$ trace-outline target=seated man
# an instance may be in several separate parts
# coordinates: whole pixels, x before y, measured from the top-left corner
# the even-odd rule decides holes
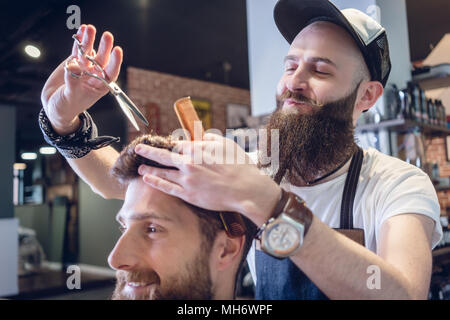
[[[252,241],[256,228],[252,222],[243,216],[245,232],[235,236],[227,224],[234,216],[230,213],[220,213],[193,206],[178,198],[166,194],[145,184],[137,171],[141,164],[165,167],[139,156],[134,151],[136,145],[142,143],[171,150],[173,146],[168,138],[145,135],[136,139],[124,148],[112,169],[112,175],[128,185],[123,206],[117,216],[122,235],[116,244],[108,259],[110,266],[117,271],[117,283],[112,299],[231,299],[235,297],[236,280]]]

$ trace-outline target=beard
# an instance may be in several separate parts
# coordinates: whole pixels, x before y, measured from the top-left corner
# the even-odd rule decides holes
[[[116,275],[117,279],[116,287],[112,296],[112,300],[211,300],[213,297],[210,270],[208,263],[209,259],[209,254],[203,253],[198,254],[194,259],[183,266],[178,274],[168,277],[164,282],[154,270],[130,271],[130,272],[121,270],[117,271]],[[127,282],[147,283],[152,284],[148,289],[144,289],[142,293],[135,294],[131,289],[127,290]]]
[[[287,91],[278,99],[282,101],[289,98],[310,104],[313,108],[313,112],[307,114],[294,111],[287,111],[280,109],[272,115],[266,127],[267,133],[274,129],[279,130],[279,147],[278,172],[272,173],[274,180],[279,184],[285,177],[292,185],[300,185],[302,181],[307,183],[335,169],[346,161],[354,153],[357,148],[354,138],[353,111],[359,85],[359,83],[352,92],[343,98],[320,106],[313,101],[299,94]],[[270,134],[266,145],[261,148],[266,148],[266,152],[270,157],[271,147]],[[261,165],[261,160],[258,167],[264,168],[269,167],[271,163]]]

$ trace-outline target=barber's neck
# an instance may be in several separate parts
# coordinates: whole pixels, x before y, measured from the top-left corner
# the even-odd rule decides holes
[[[328,176],[322,179],[321,179],[320,178],[327,174],[327,172],[322,172],[318,174],[309,181],[304,180],[303,178],[297,175],[294,182],[293,183],[294,185],[299,187],[308,186],[313,186],[321,184],[332,180],[348,172],[352,158],[351,156],[346,162],[340,169]],[[311,181],[317,180],[315,179],[320,179],[319,181],[315,183],[311,183]]]

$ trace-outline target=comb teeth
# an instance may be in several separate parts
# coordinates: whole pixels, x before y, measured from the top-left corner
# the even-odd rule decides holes
[[[238,237],[244,235],[246,231],[245,225],[243,220],[240,214],[232,212],[225,212],[220,214],[220,216],[224,225],[224,227],[229,237]]]
[[[229,232],[231,236],[236,237],[241,236],[245,234],[245,230],[243,226],[236,222],[229,224]]]

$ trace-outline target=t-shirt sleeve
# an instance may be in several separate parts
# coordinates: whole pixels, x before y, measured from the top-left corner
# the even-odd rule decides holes
[[[379,239],[378,232],[381,226],[387,219],[396,215],[408,213],[422,214],[429,217],[435,221],[435,225],[432,237],[432,249],[438,244],[443,235],[442,227],[440,223],[440,207],[435,189],[430,179],[424,172],[417,168],[413,167],[403,173],[397,173],[395,178],[387,178],[388,181],[387,186],[383,191],[384,195],[381,200],[381,214],[377,218],[376,238]]]

